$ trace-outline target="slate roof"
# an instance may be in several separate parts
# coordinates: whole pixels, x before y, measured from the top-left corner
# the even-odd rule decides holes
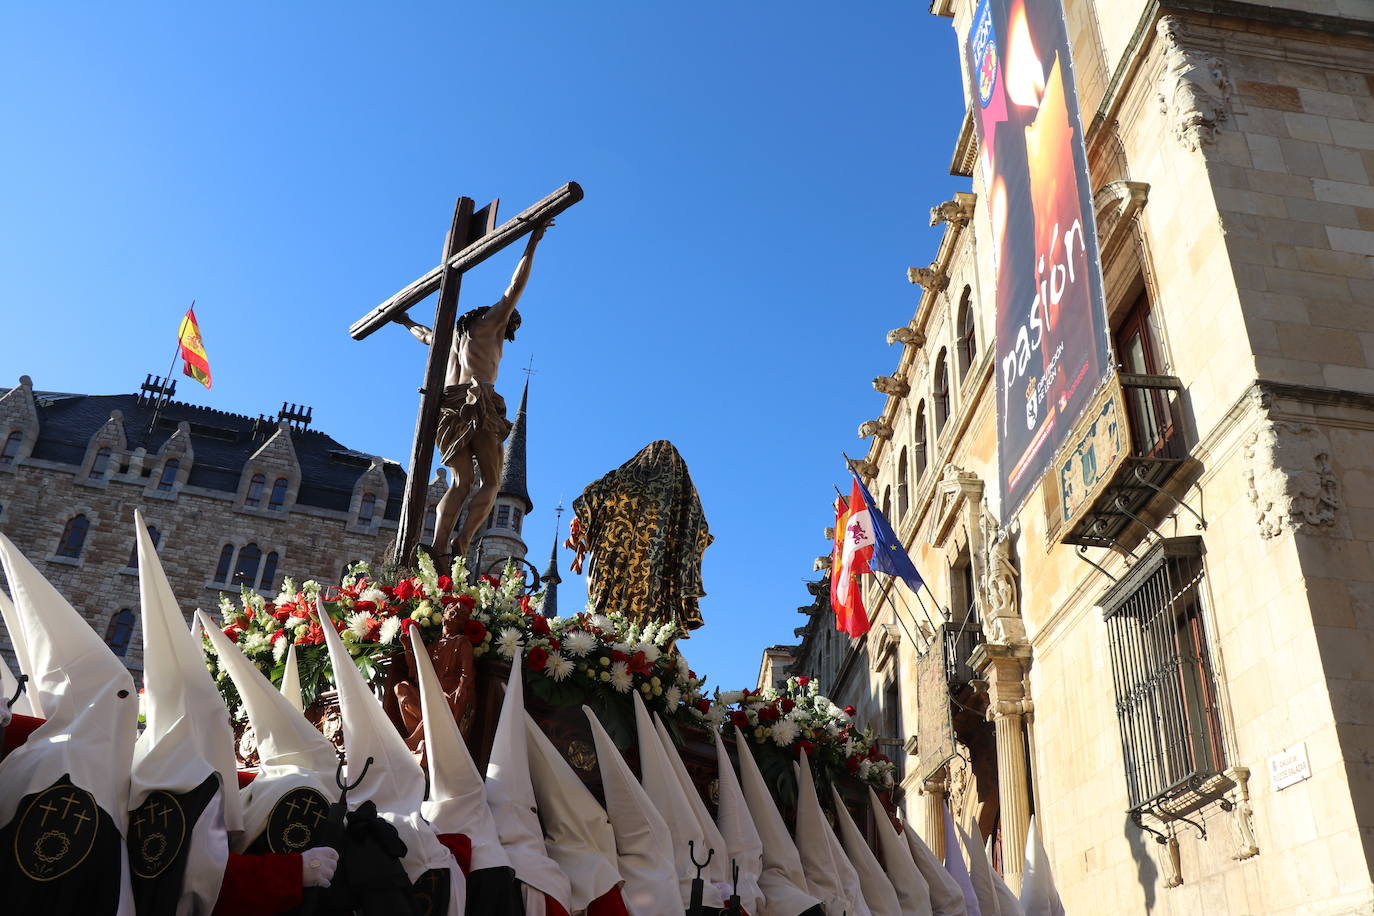
[[[194,459],[187,485],[231,493],[236,493],[242,470],[251,456],[277,431],[277,423],[171,400],[166,404],[154,429],[148,430],[154,405],[136,395],[89,395],[51,392],[33,392],[41,429],[31,457],[80,466],[91,438],[107,421],[114,410],[122,411],[125,437],[131,451],[142,445],[150,455],[157,453],[183,420],[189,423]],[[355,483],[370,467],[372,456],[349,449],[322,431],[293,429],[290,434],[300,467],[301,479],[297,503],[347,513]],[[406,475],[398,464],[386,460],[383,469],[391,491],[383,517],[398,520]]]
[[[532,511],[533,505],[528,492],[526,477],[526,414],[528,391],[528,379],[527,377],[511,431],[505,446],[503,467],[499,495],[509,495],[521,499],[524,504],[526,513]]]

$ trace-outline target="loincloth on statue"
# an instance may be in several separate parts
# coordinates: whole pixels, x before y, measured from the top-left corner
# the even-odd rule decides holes
[[[503,398],[490,383],[472,381],[467,383],[445,387],[436,432],[436,442],[443,464],[450,467],[459,460],[460,455],[479,432],[493,433],[503,442],[512,429],[512,423],[506,419],[506,406]]]

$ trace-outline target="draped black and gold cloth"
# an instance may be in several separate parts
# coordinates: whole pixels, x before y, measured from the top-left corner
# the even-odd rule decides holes
[[[661,439],[646,446],[626,463],[591,484],[573,503],[581,544],[591,559],[587,580],[591,607],[598,612],[618,611],[643,621],[676,619],[684,633],[703,624],[697,600],[705,594],[701,573],[702,555],[713,539],[685,462],[671,443]]]

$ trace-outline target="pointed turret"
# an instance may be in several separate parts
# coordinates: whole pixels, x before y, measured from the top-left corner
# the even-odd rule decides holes
[[[526,478],[526,451],[528,379],[527,377],[510,434],[505,444],[502,475],[498,497],[510,497],[521,501],[526,514],[532,510],[533,505],[528,492]]]
[[[553,618],[558,616],[557,601],[557,585],[562,582],[558,567],[559,528],[556,521],[549,565],[540,578],[545,587],[545,596],[541,611],[544,617]],[[561,504],[556,512],[561,519]]]

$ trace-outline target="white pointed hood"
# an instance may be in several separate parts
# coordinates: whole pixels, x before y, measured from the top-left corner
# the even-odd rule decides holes
[[[726,841],[690,776],[675,745],[660,718],[655,713],[652,719],[666,758],[671,766],[701,828],[709,849],[715,850],[708,867],[702,871],[703,879],[716,885],[720,891],[723,899],[728,901],[731,885],[731,873]]]
[[[743,733],[737,726],[735,730],[742,791],[762,843],[763,853],[763,869],[758,881],[765,900],[759,916],[796,916],[823,901],[809,893],[799,852],[768,789]]]
[[[885,873],[890,881],[897,896],[902,916],[933,916],[929,885],[916,866],[911,852],[903,838],[892,826],[887,813],[873,789],[869,787],[868,794],[876,825],[875,830]]]
[[[215,775],[220,789],[192,826],[194,830],[182,883],[182,904],[209,913],[217,900],[228,855],[228,835],[244,830],[231,731],[224,702],[205,667],[203,652],[192,638],[147,530],[141,511],[134,510],[143,638],[145,727],[136,744],[130,781],[129,810],[138,809],[152,792],[163,791],[177,796],[190,792]]]
[[[632,691],[640,758],[641,784],[667,823],[671,834],[682,902],[685,907],[690,901],[691,883],[698,873],[692,861],[693,851],[697,861],[705,861],[710,844],[674,770],[638,693]],[[723,909],[724,903],[719,891],[709,880],[709,871],[703,869],[703,905]]]
[[[488,804],[501,840],[518,879],[530,887],[551,896],[569,911],[570,881],[547,852],[530,778],[523,694],[522,655],[517,649],[511,661],[511,669],[489,760],[485,785]]]
[[[13,606],[4,591],[0,589],[0,619],[3,619],[21,674],[29,673],[30,665],[27,659],[26,644]],[[33,717],[41,717],[37,697],[37,685],[32,681],[33,675],[29,674],[31,680],[23,693],[12,708],[12,712]],[[7,700],[14,695],[18,682],[16,677],[0,659],[0,679],[8,679],[3,681],[3,698]]]
[[[46,722],[33,732],[25,743],[0,763],[0,826],[10,822],[22,797],[47,787],[66,772],[74,785],[85,789],[123,832],[128,818],[129,772],[137,730],[138,701],[130,672],[89,625],[4,535],[0,533],[0,562],[14,597],[11,633],[22,633],[30,689],[39,697]]]
[[[1054,883],[1047,854],[1038,828],[1037,819],[1033,816],[1030,821],[1026,844],[1025,860],[1020,901],[1025,916],[1064,916],[1065,911]]]
[[[903,831],[915,864],[930,889],[932,916],[967,916],[967,910],[962,889],[941,863],[939,859],[908,823],[904,823]]]
[[[395,827],[407,850],[401,861],[412,884],[430,869],[448,869],[456,865],[451,852],[438,841],[434,828],[421,817],[420,809],[425,793],[425,774],[352,659],[322,602],[317,599],[316,608],[330,659],[339,700],[345,742],[347,778],[351,786],[362,775],[361,783],[349,790],[348,802],[352,809],[372,800],[380,816]],[[374,761],[362,776],[366,759]]]
[[[842,888],[846,899],[851,902],[848,912],[854,916],[872,916],[872,912],[868,907],[857,871],[842,846],[833,828],[828,830],[828,839]]]
[[[827,912],[856,912],[853,902],[849,900],[840,878],[840,867],[834,858],[833,835],[819,805],[808,757],[803,749],[797,769],[798,798],[796,816],[795,835],[809,891],[821,900]]]
[[[197,615],[222,668],[234,682],[255,735],[259,760],[258,776],[240,792],[243,805],[244,833],[233,850],[239,853],[262,834],[276,801],[296,787],[309,787],[321,793],[330,802],[336,801],[339,793],[335,780],[338,757],[334,748],[314,726],[284,698],[276,688],[200,610]]]
[[[303,712],[304,708],[299,670],[296,654],[295,644],[293,641],[288,647],[283,670],[280,692],[297,711]]]
[[[981,842],[979,829],[975,823],[969,823],[967,829],[959,828],[960,840],[967,855],[969,866],[969,875],[981,916],[1002,916],[991,867]]]
[[[750,913],[758,913],[763,896],[759,886],[759,878],[763,869],[763,844],[748,807],[724,743],[718,730],[713,729],[718,765],[718,787],[717,824],[726,844],[727,864],[732,860],[738,869],[737,892],[743,908]],[[738,749],[743,755],[751,752],[742,747]]]
[[[958,885],[963,895],[967,916],[984,916],[966,864],[963,857],[959,833],[954,822],[947,803],[943,807],[944,840],[945,854],[944,867]]]
[[[999,916],[1025,916],[1017,898],[1000,874],[991,867],[992,859],[992,839],[990,836],[984,847],[985,858],[988,863],[998,904]]]
[[[835,808],[839,837],[851,863],[857,873],[864,900],[873,916],[903,916],[896,892],[869,845],[858,829],[839,794],[832,785],[832,798]],[[880,823],[878,829],[883,829]]]
[[[625,883],[621,895],[632,916],[681,916],[683,908],[678,892],[665,893],[663,889],[677,887],[677,872],[671,833],[665,820],[629,768],[620,752],[590,708],[583,706],[592,731],[607,810],[613,830],[617,854],[617,867]]]
[[[461,834],[467,836],[471,844],[471,871],[511,866],[510,860],[501,844],[497,829],[487,802],[485,786],[455,721],[428,653],[417,628],[410,628],[410,635],[419,680],[425,732],[426,757],[429,773],[429,797],[421,807],[424,817],[433,824],[437,834]]]
[[[531,780],[541,817],[547,851],[571,881],[571,911],[582,910],[621,883],[613,828],[605,811],[534,720],[526,714],[527,737]]]

